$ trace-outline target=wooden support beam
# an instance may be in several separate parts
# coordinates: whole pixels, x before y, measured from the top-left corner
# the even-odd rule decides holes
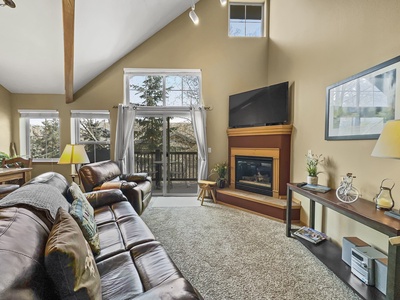
[[[64,42],[64,66],[65,86],[65,90],[66,104],[74,102],[73,95],[74,91],[73,87],[74,59],[74,20],[75,4],[75,0],[62,0],[63,10],[63,20]]]

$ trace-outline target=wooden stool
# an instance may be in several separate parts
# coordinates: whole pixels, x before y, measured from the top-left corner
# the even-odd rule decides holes
[[[214,190],[216,186],[216,182],[212,181],[200,180],[198,182],[200,190],[199,194],[197,199],[202,198],[201,203],[202,206],[203,204],[204,198],[207,192],[209,192],[211,195],[214,202],[215,204],[216,202],[216,200]]]

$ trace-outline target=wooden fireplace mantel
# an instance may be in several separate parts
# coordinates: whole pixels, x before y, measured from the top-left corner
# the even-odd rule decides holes
[[[262,126],[254,127],[236,128],[228,129],[227,131],[228,137],[239,136],[249,136],[270,135],[291,135],[293,125],[276,125],[272,126]]]

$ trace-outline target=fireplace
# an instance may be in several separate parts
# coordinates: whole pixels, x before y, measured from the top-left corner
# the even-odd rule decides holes
[[[273,157],[242,156],[235,156],[235,188],[238,189],[256,193],[271,196],[273,195],[272,191],[273,175]]]

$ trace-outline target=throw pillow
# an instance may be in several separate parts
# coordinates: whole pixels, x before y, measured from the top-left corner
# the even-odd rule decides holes
[[[57,212],[56,219],[49,236],[45,250],[45,264],[46,270],[52,280],[61,299],[102,299],[100,276],[92,252],[79,227],[72,217],[64,209],[59,208]]]
[[[70,190],[75,200],[73,202],[70,209],[70,213],[75,220],[78,224],[82,231],[84,236],[88,242],[94,254],[100,254],[100,242],[96,224],[94,216],[94,210],[82,192],[77,184],[72,183]]]

